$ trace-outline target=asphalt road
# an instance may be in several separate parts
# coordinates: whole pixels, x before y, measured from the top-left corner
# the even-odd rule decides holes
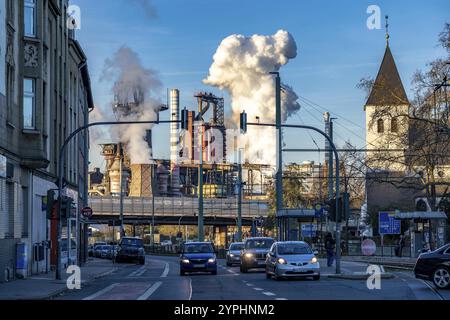
[[[333,274],[334,268],[322,267],[322,278],[319,282],[311,279],[274,281],[266,279],[264,271],[253,271],[247,274],[241,274],[238,267],[227,268],[224,261],[220,261],[218,275],[201,274],[179,277],[178,257],[152,257],[148,256],[145,266],[129,264],[118,265],[116,271],[105,277],[84,285],[81,290],[69,291],[55,299],[72,300],[262,300],[414,300],[450,300],[450,290],[437,291],[432,284],[415,279],[411,272],[394,272],[396,278],[388,280],[382,280],[380,290],[369,290],[364,280],[345,280],[328,278],[326,274]],[[368,266],[360,263],[342,262],[342,268],[344,272],[364,272]]]

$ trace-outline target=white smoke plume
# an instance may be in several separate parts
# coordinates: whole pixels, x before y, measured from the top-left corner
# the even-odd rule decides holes
[[[117,51],[112,58],[106,60],[101,79],[112,83],[112,91],[116,99],[112,104],[114,112],[118,121],[156,121],[161,104],[150,95],[157,92],[161,89],[161,83],[157,76],[155,71],[143,67],[140,58],[134,51],[129,48],[124,46]],[[151,129],[154,125],[151,124],[147,125],[123,125],[112,127],[111,132],[113,136],[117,136],[121,142],[125,144],[132,164],[146,164],[151,163],[151,155],[152,151],[149,147],[145,139],[147,130]]]
[[[232,35],[223,40],[216,52],[207,78],[204,83],[228,91],[231,97],[231,104],[234,122],[239,124],[239,114],[245,110],[248,114],[248,122],[255,122],[258,116],[261,122],[275,123],[275,91],[274,76],[268,73],[277,72],[292,59],[297,57],[297,45],[291,34],[283,30],[279,30],[274,36],[254,35],[250,37],[240,35]],[[276,137],[274,128],[249,127],[246,137],[246,158],[252,163],[275,164],[276,160]],[[298,101],[298,97],[291,87],[283,84],[282,103],[283,121],[301,109]]]

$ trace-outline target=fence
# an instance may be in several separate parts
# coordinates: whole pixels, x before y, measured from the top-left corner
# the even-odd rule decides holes
[[[376,237],[372,239],[376,244],[376,251],[374,255],[375,256],[393,257],[397,257],[396,250],[398,246],[391,244],[386,244],[381,247],[381,239]],[[348,247],[344,244],[343,254],[350,256],[361,256],[363,255],[361,246],[363,241],[359,239],[357,240],[353,240],[349,241]],[[411,252],[410,243],[407,241],[404,246],[401,253],[401,257],[411,257]]]

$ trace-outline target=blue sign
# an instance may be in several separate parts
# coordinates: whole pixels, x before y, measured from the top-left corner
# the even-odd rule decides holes
[[[317,229],[317,225],[315,224],[302,224],[301,228],[302,236],[303,237],[307,238],[311,238],[316,237]]]
[[[391,212],[380,212],[379,215],[379,234],[386,235],[392,235],[401,234],[401,220],[395,219],[395,213]]]
[[[319,204],[315,206],[315,217],[318,219],[322,217],[324,213],[324,211],[323,207]]]

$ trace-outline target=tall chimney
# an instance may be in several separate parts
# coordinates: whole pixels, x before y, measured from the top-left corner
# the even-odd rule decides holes
[[[170,140],[171,146],[170,148],[171,152],[171,163],[178,163],[178,155],[177,151],[179,140],[179,129],[180,127],[178,123],[171,123],[171,136]],[[178,89],[172,89],[170,92],[170,105],[171,121],[179,121],[180,115],[180,93]]]

